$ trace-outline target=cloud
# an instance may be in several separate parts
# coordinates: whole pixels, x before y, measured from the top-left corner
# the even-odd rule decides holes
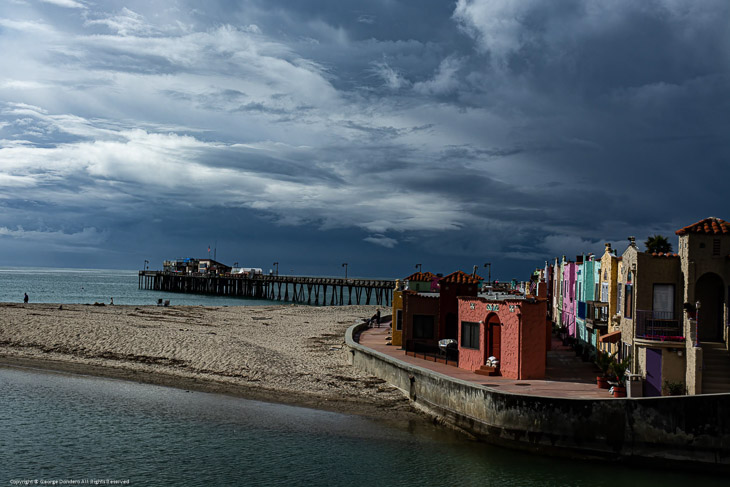
[[[504,63],[508,55],[518,52],[525,44],[531,40],[532,34],[525,24],[527,14],[541,2],[534,0],[525,0],[516,2],[509,0],[458,0],[454,11],[453,16],[463,30],[476,41],[476,46],[479,51],[491,53],[496,62]]]
[[[372,62],[372,70],[376,75],[382,79],[386,87],[395,90],[408,86],[411,83],[407,80],[399,73],[385,62]]]
[[[36,243],[42,243],[50,249],[61,249],[67,251],[83,252],[95,247],[105,242],[108,237],[108,233],[92,227],[84,228],[77,232],[65,232],[61,230],[49,230],[45,229],[31,230],[27,230],[19,226],[14,229],[0,226],[0,239],[5,238]]]
[[[87,5],[78,0],[39,0],[45,3],[67,8],[72,8],[85,9]]]
[[[727,2],[675,0],[587,2],[477,0],[368,3],[367,13],[344,1],[337,6],[318,0],[307,2],[209,1],[204,8],[194,1],[113,3],[70,1],[54,3],[0,2],[0,45],[5,71],[0,83],[0,226],[72,233],[91,227],[114,236],[98,245],[123,249],[142,232],[161,249],[170,243],[166,233],[173,232],[181,246],[197,241],[201,225],[210,233],[230,233],[232,242],[249,245],[251,228],[273,240],[262,252],[309,234],[306,245],[324,261],[338,245],[366,258],[387,249],[391,268],[408,255],[454,262],[486,254],[522,265],[616,240],[647,230],[665,234],[708,215],[707,207],[723,207],[729,127]],[[58,3],[86,8],[59,10]]]
[[[375,234],[375,235],[368,237],[362,240],[387,248],[392,248],[396,246],[398,242],[396,239],[390,238],[379,234]]]
[[[415,83],[413,87],[415,91],[423,94],[442,95],[450,93],[456,90],[459,86],[460,82],[458,78],[458,73],[463,64],[462,60],[452,56],[443,60],[440,64],[436,73],[431,79],[424,81]]]

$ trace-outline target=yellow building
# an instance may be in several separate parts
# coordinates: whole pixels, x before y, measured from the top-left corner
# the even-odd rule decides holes
[[[402,296],[404,291],[402,286],[400,280],[396,280],[396,287],[393,293],[392,304],[392,339],[391,344],[394,346],[402,347],[402,335],[403,313],[403,300]]]
[[[617,352],[620,344],[620,317],[618,313],[617,299],[618,295],[618,287],[617,282],[620,259],[614,254],[610,243],[606,243],[604,254],[601,259],[599,285],[597,300],[604,303],[608,303],[608,333],[600,337],[599,341],[600,345],[599,347],[603,352],[613,353]]]

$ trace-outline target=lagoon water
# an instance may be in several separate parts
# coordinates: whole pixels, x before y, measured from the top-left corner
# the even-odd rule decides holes
[[[0,485],[18,485],[17,481],[128,481],[130,485],[221,486],[229,485],[378,486],[506,485],[523,486],[565,485],[604,486],[627,485],[721,485],[721,479],[693,474],[627,468],[618,463],[585,462],[546,458],[497,448],[468,440],[447,430],[420,423],[396,425],[348,415],[115,380],[50,373],[18,368],[0,368]]]
[[[161,298],[170,300],[172,305],[239,306],[271,304],[278,304],[282,302],[244,298],[236,298],[195,294],[168,293],[138,289],[138,271],[134,270],[41,268],[13,267],[0,267],[0,302],[22,302],[24,293],[28,293],[31,302],[42,303],[67,303],[90,304],[100,302],[108,304],[112,296],[116,305],[153,305]]]

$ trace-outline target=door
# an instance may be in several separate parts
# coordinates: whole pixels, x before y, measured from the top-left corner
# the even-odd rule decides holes
[[[696,300],[699,301],[701,306],[697,313],[699,337],[700,341],[723,341],[724,285],[722,279],[717,274],[711,273],[707,273],[698,279],[695,289]]]
[[[644,388],[644,396],[649,397],[661,396],[662,382],[662,350],[648,348],[646,351],[646,378]]]
[[[488,357],[494,356],[496,359],[501,361],[501,323],[497,322],[496,323],[492,322],[494,323],[490,323],[489,330],[490,328],[489,337]]]

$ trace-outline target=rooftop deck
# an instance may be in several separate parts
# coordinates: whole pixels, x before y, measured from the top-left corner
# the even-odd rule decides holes
[[[607,390],[598,388],[596,384],[597,370],[593,363],[581,361],[569,347],[563,346],[560,340],[553,338],[552,349],[547,355],[546,379],[542,380],[514,380],[501,377],[487,377],[453,366],[406,356],[405,351],[385,343],[390,334],[390,327],[386,325],[379,328],[371,328],[362,333],[359,340],[360,344],[404,362],[437,372],[455,378],[480,384],[503,392],[552,397],[586,399],[612,399]]]

